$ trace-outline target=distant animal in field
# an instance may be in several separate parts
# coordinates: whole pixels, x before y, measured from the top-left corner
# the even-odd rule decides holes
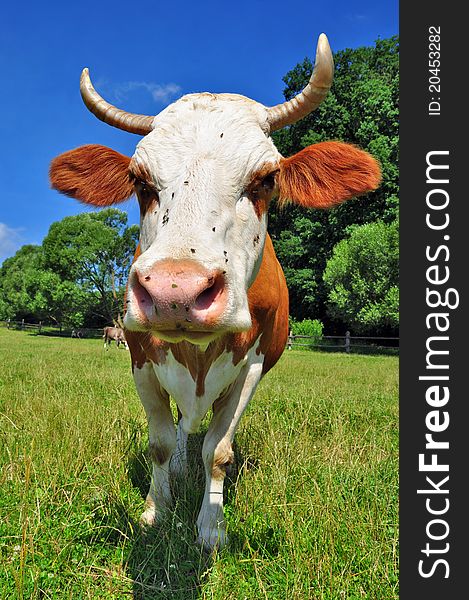
[[[124,327],[131,354],[134,381],[147,416],[153,473],[142,521],[147,526],[164,517],[166,508],[171,502],[170,472],[184,474],[188,468],[187,435],[197,432],[208,411],[214,411],[201,449],[206,478],[205,493],[197,520],[198,542],[209,549],[226,543],[222,488],[227,467],[235,460],[232,445],[236,428],[261,378],[276,364],[287,344],[289,307],[286,281],[266,228],[270,199],[277,197],[280,206],[290,201],[304,208],[329,209],[345,200],[375,189],[380,183],[380,167],[372,156],[353,145],[332,140],[314,144],[287,158],[278,153],[270,134],[303,118],[323,102],[332,84],[334,67],[332,53],[325,35],[319,37],[315,65],[309,84],[295,97],[271,108],[238,94],[193,93],[182,97],[155,116],[128,113],[106,102],[93,88],[87,68],[83,70],[80,87],[83,100],[93,114],[110,125],[141,136],[132,158],[100,145],[86,145],[64,153],[51,162],[50,177],[53,189],[100,208],[122,202],[136,194],[140,209],[140,240],[128,278]],[[169,398],[175,399],[180,417],[176,430]]]
[[[125,336],[123,329],[116,327],[106,326],[103,331],[104,347],[105,350],[108,350],[110,345],[114,340],[118,349],[122,343],[126,349],[128,348]]]

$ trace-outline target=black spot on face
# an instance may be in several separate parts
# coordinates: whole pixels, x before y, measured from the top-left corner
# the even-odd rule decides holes
[[[193,248],[189,249],[191,250],[191,253],[195,253],[197,251]]]

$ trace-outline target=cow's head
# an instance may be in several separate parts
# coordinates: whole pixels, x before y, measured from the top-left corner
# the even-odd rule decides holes
[[[136,193],[140,206],[141,218],[140,249],[129,275],[125,324],[129,330],[152,331],[168,341],[188,340],[203,345],[223,332],[247,330],[251,324],[247,293],[260,267],[266,234],[268,205],[273,195],[308,207],[327,208],[377,187],[380,177],[379,167],[371,156],[351,145],[335,142],[325,142],[311,146],[288,158],[281,157],[269,136],[271,132],[300,119],[319,106],[332,84],[333,70],[332,56],[326,36],[320,35],[315,67],[308,86],[296,98],[274,107],[267,107],[240,95],[203,93],[186,95],[154,117],[130,114],[113,107],[100,97],[92,86],[86,69],[82,73],[81,92],[86,105],[97,117],[118,128],[144,135],[131,159],[99,145],[89,145],[64,153],[51,163],[50,178],[54,188],[83,202],[103,207],[123,201]]]

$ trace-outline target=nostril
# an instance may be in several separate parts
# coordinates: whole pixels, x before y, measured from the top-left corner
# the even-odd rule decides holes
[[[215,303],[218,298],[221,294],[224,288],[224,278],[221,276],[213,277],[215,276],[211,276],[207,278],[208,287],[200,293],[197,297],[193,306],[197,310],[206,310]]]
[[[145,304],[150,306],[154,303],[150,295],[143,285],[137,279],[133,281],[132,288],[134,296],[138,304]]]

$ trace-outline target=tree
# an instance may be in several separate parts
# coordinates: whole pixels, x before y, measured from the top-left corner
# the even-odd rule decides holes
[[[330,315],[352,329],[357,334],[379,333],[384,334],[396,334],[399,322],[399,299],[398,276],[399,270],[398,241],[398,221],[388,224],[377,222],[354,227],[349,238],[341,241],[334,248],[332,257],[328,261],[323,277],[328,293],[327,307]]]
[[[0,318],[30,321],[52,321],[58,324],[75,327],[92,326],[101,326],[105,323],[120,322],[123,308],[123,298],[127,276],[138,239],[139,226],[127,226],[127,214],[111,207],[96,213],[83,213],[52,224],[42,246],[24,246],[12,257],[4,261],[0,270]]]
[[[328,96],[318,109],[297,123],[273,134],[275,142],[282,155],[288,156],[311,144],[325,140],[336,139],[356,144],[373,154],[381,163],[383,177],[381,187],[371,194],[349,201],[330,211],[307,210],[291,205],[280,211],[271,210],[269,228],[277,254],[284,268],[290,292],[291,314],[298,319],[317,316],[331,328],[332,324],[325,309],[326,292],[322,275],[333,248],[345,236],[350,225],[359,225],[380,220],[386,223],[392,223],[398,216],[398,102],[399,83],[398,62],[399,43],[397,36],[384,40],[378,40],[374,46],[342,50],[334,54],[335,70],[334,83]],[[284,93],[286,99],[292,98],[304,88],[312,72],[312,62],[306,59],[283,78],[287,86]]]
[[[6,259],[0,269],[0,319],[32,319],[36,311],[36,297],[42,253],[41,246],[25,245],[12,257]]]
[[[138,239],[139,226],[127,226],[127,214],[117,209],[110,208],[94,213],[82,213],[52,224],[46,237],[43,242],[44,262],[45,269],[58,275],[62,281],[77,284],[87,295],[88,301],[86,321],[97,319],[120,324],[123,308],[123,298],[127,276]]]
[[[81,326],[83,319],[83,307],[86,302],[86,298],[81,289],[75,283],[68,281],[62,281],[58,275],[44,269],[44,259],[42,246],[25,245],[12,257],[5,260],[0,270],[0,318],[4,319],[23,320],[30,322],[45,320],[51,320],[57,323],[69,323],[74,326]]]

